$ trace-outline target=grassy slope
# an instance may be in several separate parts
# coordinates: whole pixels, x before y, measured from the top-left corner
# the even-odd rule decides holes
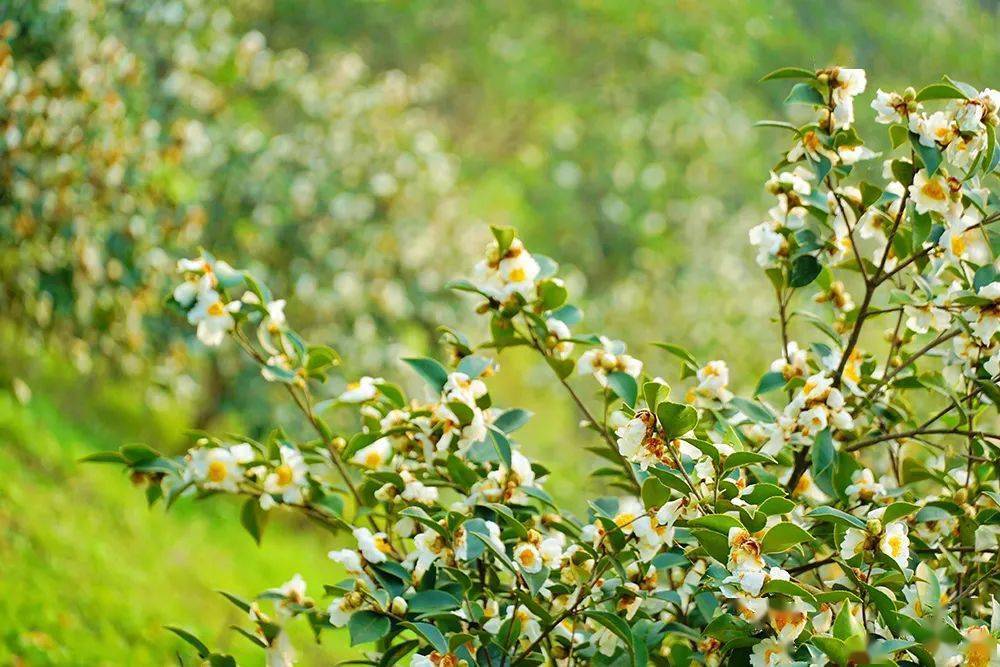
[[[340,578],[324,555],[334,541],[289,517],[273,522],[261,548],[257,548],[238,525],[238,506],[223,500],[195,505],[182,502],[168,515],[159,507],[147,511],[141,492],[111,466],[76,464],[76,459],[92,451],[117,446],[76,419],[72,425],[54,405],[37,397],[24,408],[6,394],[0,396],[0,574],[0,664],[17,663],[16,656],[33,665],[65,665],[176,664],[173,654],[184,645],[161,627],[173,623],[195,631],[214,648],[229,650],[249,664],[263,664],[262,654],[226,627],[243,621],[241,613],[212,591],[222,589],[249,596],[301,572],[314,587]],[[320,657],[301,626],[295,634],[304,657]],[[322,654],[328,659],[344,651],[330,634]]]

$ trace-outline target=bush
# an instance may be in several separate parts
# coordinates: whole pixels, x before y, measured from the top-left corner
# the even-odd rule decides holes
[[[451,356],[447,365],[425,357],[404,360],[430,387],[425,398],[411,397],[383,378],[363,377],[338,396],[322,398],[324,383],[339,361],[331,347],[310,344],[288,324],[283,306],[262,282],[206,254],[178,264],[183,279],[171,298],[207,346],[230,340],[257,364],[264,379],[282,386],[314,434],[300,439],[276,428],[265,441],[203,436],[185,456],[170,459],[145,446],[130,446],[94,458],[127,466],[152,502],[229,494],[244,497],[240,521],[257,540],[274,511],[297,511],[336,533],[350,531],[357,546],[329,553],[351,576],[313,597],[298,577],[249,601],[226,594],[249,618],[241,633],[268,653],[271,664],[289,664],[295,659],[283,627],[303,616],[317,635],[346,625],[352,643],[370,646],[367,664],[394,664],[408,655],[412,665],[601,664],[888,664],[986,664],[996,659],[1000,612],[991,599],[998,574],[998,433],[993,432],[1000,370],[1000,284],[995,267],[997,198],[987,186],[1000,160],[996,137],[1000,94],[946,78],[919,91],[877,92],[872,106],[892,141],[880,178],[866,167],[877,155],[854,130],[854,100],[868,86],[864,70],[833,67],[816,71],[785,67],[765,79],[796,79],[787,100],[816,111],[807,124],[763,123],[789,133],[788,149],[766,184],[776,204],[749,236],[777,296],[778,357],[759,381],[753,398],[733,395],[725,361],[700,361],[678,345],[657,344],[680,361],[682,389],[673,388],[615,339],[571,331],[582,321],[552,259],[529,252],[512,228],[492,227],[494,238],[470,279],[452,283],[451,288],[474,295],[489,324],[489,337],[476,345],[456,330],[444,329]],[[616,494],[592,499],[583,519],[560,510],[543,488],[549,470],[522,455],[514,435],[531,414],[493,405],[487,383],[504,348],[533,349],[580,408],[590,450],[606,462],[596,472]],[[174,629],[213,665],[233,662],[180,629]],[[802,346],[788,336],[792,323],[808,324],[820,339]],[[868,334],[881,321],[888,326],[886,351]],[[353,425],[335,419],[337,409],[355,416]]]
[[[171,257],[199,245],[253,260],[254,271],[311,304],[300,320],[312,336],[359,342],[352,356],[369,367],[393,355],[394,346],[369,343],[408,335],[427,336],[432,321],[446,311],[436,292],[444,279],[438,257],[460,243],[454,187],[457,160],[447,152],[435,118],[426,108],[440,86],[440,73],[426,67],[409,76],[397,70],[373,76],[357,54],[339,51],[309,60],[301,50],[271,50],[261,32],[239,32],[226,2],[195,0],[186,3],[14,2],[0,31],[0,192],[5,204],[0,213],[0,308],[33,339],[42,334],[69,349],[78,369],[108,366],[135,374],[158,364],[162,388],[184,396],[191,385],[187,343],[163,316],[161,294],[173,268]]]

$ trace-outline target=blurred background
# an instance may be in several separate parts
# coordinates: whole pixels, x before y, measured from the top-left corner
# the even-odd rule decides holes
[[[33,665],[174,664],[178,644],[161,626],[179,624],[256,665],[263,658],[226,626],[241,619],[213,590],[251,595],[301,572],[315,589],[339,576],[324,557],[336,541],[281,516],[258,549],[237,524],[237,506],[224,501],[147,510],[140,494],[117,471],[76,463],[85,454],[133,441],[180,452],[192,427],[257,434],[271,423],[295,424],[232,349],[207,355],[163,305],[176,259],[206,248],[235,265],[252,269],[288,300],[291,320],[345,355],[342,383],[365,373],[408,377],[395,360],[408,353],[439,354],[435,326],[442,322],[480,338],[470,302],[441,288],[476,263],[492,222],[517,226],[530,249],[557,258],[587,317],[581,329],[623,338],[652,371],[674,380],[676,366],[647,343],[666,339],[731,365],[735,389],[749,390],[777,349],[769,285],[754,264],[746,233],[767,211],[762,185],[786,138],[752,124],[762,118],[786,119],[783,85],[756,82],[775,67],[839,64],[867,68],[870,83],[857,108],[862,133],[876,131],[865,109],[875,90],[925,84],[945,73],[980,86],[998,85],[998,4],[993,0],[804,1],[710,0],[664,2],[365,2],[313,0],[7,1],[0,6],[0,302],[0,662]],[[554,469],[549,490],[575,508],[595,460],[580,453],[585,440],[564,397],[554,393],[545,370],[507,351],[493,392],[505,403],[547,412],[521,433],[524,449]],[[343,645],[311,647],[298,635],[307,665],[347,656]]]

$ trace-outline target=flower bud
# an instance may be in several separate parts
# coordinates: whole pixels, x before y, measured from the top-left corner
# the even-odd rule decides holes
[[[883,528],[882,522],[878,519],[868,519],[866,526],[867,531],[872,535],[881,535]]]
[[[964,488],[959,488],[955,493],[953,497],[954,501],[958,504],[961,505],[966,503],[968,499],[968,491]]]
[[[343,437],[337,436],[331,440],[330,445],[331,449],[338,453],[343,451],[347,445],[347,441]]]
[[[398,492],[396,486],[391,483],[387,483],[375,491],[374,495],[377,500],[384,501],[388,501],[394,499]]]
[[[399,596],[397,596],[392,599],[390,606],[390,612],[399,616],[403,616],[407,612],[408,606],[406,600]]]

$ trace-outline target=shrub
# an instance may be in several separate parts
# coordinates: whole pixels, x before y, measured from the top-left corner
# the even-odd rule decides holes
[[[53,339],[69,350],[79,370],[108,365],[134,374],[159,363],[163,389],[184,395],[192,369],[186,342],[163,316],[161,293],[174,267],[170,257],[199,245],[253,260],[254,271],[311,304],[299,321],[310,334],[343,340],[357,362],[374,367],[395,349],[390,345],[372,345],[373,340],[425,334],[444,307],[435,294],[443,280],[437,256],[460,244],[454,186],[457,162],[446,150],[436,119],[426,108],[440,86],[440,74],[429,67],[408,75],[396,70],[373,76],[357,53],[328,53],[310,60],[298,49],[273,50],[259,31],[240,32],[226,3],[215,1],[109,3],[88,1],[68,3],[20,1],[12,4],[0,31],[0,192],[5,204],[0,213],[0,308],[28,337]],[[294,284],[287,273],[273,271],[294,266]]]
[[[891,148],[881,173],[866,168],[877,155],[854,130],[854,99],[866,89],[865,71],[834,67],[815,71],[786,67],[767,80],[797,79],[787,100],[816,111],[804,126],[764,122],[789,133],[790,143],[766,184],[776,203],[750,237],[777,296],[778,356],[749,398],[733,394],[725,361],[702,362],[677,345],[657,344],[680,361],[682,389],[673,388],[615,339],[571,331],[582,322],[552,259],[528,251],[512,229],[499,227],[471,278],[450,285],[475,297],[490,334],[479,344],[447,328],[448,365],[425,357],[404,360],[430,387],[425,397],[409,397],[387,379],[363,377],[338,396],[323,397],[323,382],[339,361],[333,349],[309,344],[290,326],[281,301],[253,277],[207,255],[178,263],[183,280],[171,297],[207,346],[230,340],[258,365],[263,379],[282,385],[314,434],[303,439],[276,428],[265,441],[203,436],[184,457],[167,458],[144,446],[130,446],[94,458],[126,465],[152,502],[228,494],[244,497],[241,522],[257,540],[274,511],[296,511],[335,532],[351,532],[352,547],[330,552],[350,577],[312,596],[298,577],[249,601],[225,594],[248,615],[247,639],[267,651],[272,665],[294,661],[283,626],[302,616],[318,635],[346,625],[352,644],[369,645],[366,664],[392,664],[408,656],[412,665],[601,664],[894,664],[987,664],[999,659],[1000,609],[992,602],[1000,545],[996,418],[1000,364],[1000,281],[995,268],[997,200],[986,186],[1000,161],[996,138],[1000,93],[947,79],[921,89],[876,94],[872,107],[889,130]],[[504,348],[533,349],[579,408],[592,451],[606,462],[596,473],[613,493],[590,501],[584,518],[560,510],[543,488],[549,471],[520,452],[515,434],[531,414],[493,405],[487,383]],[[232,661],[181,630],[174,629],[213,665]],[[342,427],[329,416],[339,409],[355,415],[359,425]],[[790,339],[792,328],[819,336],[807,346]],[[884,351],[870,331],[882,321],[888,329]]]

